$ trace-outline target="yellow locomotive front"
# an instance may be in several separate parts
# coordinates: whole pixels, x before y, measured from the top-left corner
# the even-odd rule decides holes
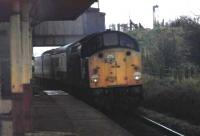
[[[142,85],[141,63],[141,56],[140,52],[138,52],[132,49],[126,48],[109,48],[111,49],[106,49],[98,52],[93,55],[89,58],[89,67],[90,87],[93,88],[100,88],[119,87],[128,87]]]

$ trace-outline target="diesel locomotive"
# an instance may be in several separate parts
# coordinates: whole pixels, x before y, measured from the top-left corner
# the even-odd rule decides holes
[[[42,54],[41,57],[35,57],[34,76],[38,79],[47,81],[52,84],[56,81],[65,85],[72,88],[70,92],[72,94],[80,95],[84,97],[92,98],[93,97],[104,98],[103,96],[117,100],[123,99],[130,100],[135,102],[135,100],[140,101],[143,97],[142,85],[143,83],[142,78],[142,74],[141,55],[137,41],[133,38],[126,34],[118,31],[107,30],[107,31],[96,33],[89,35],[78,41],[59,48],[47,51]]]

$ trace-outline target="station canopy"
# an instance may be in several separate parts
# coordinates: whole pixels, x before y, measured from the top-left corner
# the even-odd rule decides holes
[[[33,22],[49,21],[60,20],[73,20],[75,19],[82,13],[87,9],[91,6],[90,5],[97,1],[98,0],[26,0],[29,1],[31,6],[29,12],[29,13],[32,18]],[[12,15],[13,14],[11,8],[12,10],[12,2],[16,0],[0,0],[0,21],[9,21],[10,15]],[[18,0],[21,1],[26,1],[24,0]]]

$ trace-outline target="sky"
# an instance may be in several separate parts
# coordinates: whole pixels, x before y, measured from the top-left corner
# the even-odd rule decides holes
[[[48,50],[54,49],[59,47],[33,47],[33,56],[36,57],[41,56],[42,53]]]
[[[135,23],[139,23],[139,22],[146,28],[152,28],[153,24],[153,13],[152,9],[153,5],[158,5],[159,7],[156,11],[156,16],[158,20],[162,21],[164,18],[165,22],[167,22],[175,19],[182,15],[195,17],[194,16],[194,14],[200,15],[200,0],[99,0],[100,10],[101,11],[106,13],[106,25],[108,29],[109,24],[125,23],[129,22],[129,18]],[[93,6],[96,7],[95,3]]]
[[[134,23],[140,23],[146,28],[152,28],[153,26],[153,13],[152,8],[154,5],[158,5],[160,7],[156,9],[156,16],[157,20],[160,20],[160,23],[164,18],[165,22],[167,22],[171,20],[171,21],[179,17],[180,16],[190,16],[194,17],[195,14],[200,15],[200,0],[99,0],[100,11],[106,13],[106,27],[109,28],[109,25],[112,24],[124,23],[128,23],[130,18]],[[42,52],[43,52],[52,48],[51,47],[47,48],[42,47],[38,48],[34,48],[34,56],[40,56]],[[97,3],[91,6],[93,7],[97,7]]]

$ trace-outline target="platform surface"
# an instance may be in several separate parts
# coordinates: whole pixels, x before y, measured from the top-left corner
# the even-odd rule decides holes
[[[90,106],[81,101],[66,93],[59,92],[53,92],[45,92],[50,95],[36,96],[33,97],[32,110],[32,132],[25,135],[30,136],[131,136],[131,134],[122,128],[107,117],[106,116]]]

